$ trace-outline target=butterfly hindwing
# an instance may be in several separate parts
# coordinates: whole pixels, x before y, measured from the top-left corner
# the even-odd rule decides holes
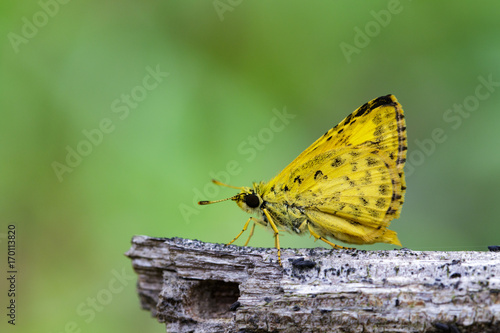
[[[386,229],[392,219],[399,217],[404,198],[404,192],[400,178],[394,167],[395,163],[385,153],[378,151],[365,144],[355,148],[342,148],[322,153],[311,160],[301,165],[292,171],[285,182],[275,184],[276,196],[270,193],[266,200],[273,202],[285,202],[294,207],[298,207],[312,223],[318,234],[328,236],[351,243],[366,244],[377,242],[387,242],[395,244],[399,244],[395,233]],[[273,210],[274,205],[269,205],[269,209]],[[284,213],[277,212],[276,217]]]
[[[346,148],[329,151],[321,154],[292,171],[285,182],[281,184],[276,184],[286,195],[288,201],[293,202],[298,206],[310,209],[315,209],[367,225],[375,227],[379,225],[387,226],[389,221],[399,216],[403,200],[402,184],[399,177],[394,168],[388,167],[392,162],[386,154],[363,146],[356,148]],[[283,191],[286,185],[287,190]]]

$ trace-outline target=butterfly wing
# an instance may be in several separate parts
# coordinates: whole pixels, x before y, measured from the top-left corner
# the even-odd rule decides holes
[[[350,243],[367,244],[382,242],[400,245],[395,232],[387,229],[392,219],[399,217],[406,189],[403,169],[406,158],[406,128],[402,108],[394,96],[389,95],[374,100],[362,106],[315,142],[298,157],[276,177],[266,184],[263,193],[270,202],[292,204],[303,212],[317,233],[326,237],[333,237]]]
[[[402,173],[404,164],[406,160],[407,141],[406,138],[406,126],[402,108],[394,95],[387,95],[375,99],[361,106],[337,125],[328,131],[305,150],[294,160],[279,174],[269,182],[270,187],[275,183],[285,183],[288,174],[306,161],[311,159],[320,154],[340,147],[349,146],[358,146],[364,143],[371,143],[375,149],[386,152],[391,160],[395,162],[397,171]],[[404,177],[401,175],[402,182],[404,186]]]
[[[349,243],[364,244],[383,242],[400,245],[395,233],[387,229],[392,219],[399,217],[404,198],[404,189],[399,175],[395,167],[395,162],[391,160],[388,154],[376,150],[372,144],[364,144],[357,147],[342,148],[325,152],[298,167],[291,172],[284,184],[275,184],[275,188],[266,196],[266,200],[273,202],[282,202],[289,206],[298,208],[312,224],[313,228],[319,234],[325,237],[332,237]],[[296,229],[301,221],[297,221]]]

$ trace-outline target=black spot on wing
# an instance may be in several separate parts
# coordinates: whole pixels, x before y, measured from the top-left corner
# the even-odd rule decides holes
[[[371,102],[370,107],[372,109],[385,105],[394,105],[394,103],[391,97],[391,95],[387,95],[385,96],[384,96],[377,98]]]
[[[382,195],[387,195],[389,191],[389,186],[385,184],[383,184],[379,186],[379,193]]]
[[[402,197],[401,195],[394,193],[392,197],[392,201],[395,201],[401,199]]]
[[[360,107],[357,111],[354,116],[356,117],[360,117],[364,115],[368,110],[368,114],[370,110],[368,103],[366,103]]]
[[[372,119],[372,122],[376,125],[380,125],[380,124],[383,120],[380,114],[376,114]]]
[[[361,203],[363,206],[367,206],[369,202],[365,198],[361,197],[359,198]]]
[[[384,134],[385,132],[384,128],[381,126],[377,126],[374,132],[373,131],[374,136],[378,137]]]
[[[366,162],[368,167],[371,167],[377,165],[379,161],[377,160],[373,157],[370,156],[366,158]]]
[[[355,150],[353,150],[349,152],[350,155],[355,158],[361,155],[361,153]]]
[[[356,206],[352,204],[348,204],[348,206],[351,210],[351,214],[352,214],[357,217],[361,216],[361,210]],[[351,224],[358,224],[357,222],[348,220]]]
[[[345,125],[348,125],[350,123],[353,116],[353,114],[350,114],[350,115],[346,117],[345,121]]]
[[[303,179],[300,178],[300,175],[299,175],[293,180],[294,184],[296,182],[300,185],[302,183]]]
[[[344,176],[343,179],[348,183],[350,187],[354,187],[356,186],[356,182],[352,180],[347,176]]]
[[[345,159],[342,159],[341,157],[337,157],[332,161],[331,166],[336,168],[339,167],[345,163]]]
[[[377,198],[376,205],[378,208],[382,208],[386,206],[386,200],[383,198],[379,198],[378,200]]]
[[[389,207],[386,213],[386,215],[391,215],[397,212],[395,211],[397,210],[392,209],[392,207]]]

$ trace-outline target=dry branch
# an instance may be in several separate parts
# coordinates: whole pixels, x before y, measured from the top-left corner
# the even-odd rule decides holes
[[[176,238],[169,239],[134,236],[131,249],[125,254],[132,260],[134,270],[138,275],[138,291],[143,309],[150,310],[167,328],[167,332],[442,332],[500,332],[500,252],[423,252],[406,250],[380,251],[312,249],[282,249],[283,268],[278,265],[275,249],[229,246]]]

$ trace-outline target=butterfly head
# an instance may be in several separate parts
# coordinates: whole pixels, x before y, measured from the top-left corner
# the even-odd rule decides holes
[[[218,202],[229,200],[235,201],[240,208],[245,211],[251,214],[256,213],[258,209],[262,206],[263,200],[256,190],[248,187],[236,187],[224,184],[216,180],[212,180],[212,182],[218,185],[224,186],[232,188],[239,189],[241,192],[231,197],[224,199],[212,201],[203,201],[197,202],[201,205],[205,205]]]
[[[243,210],[251,214],[256,212],[261,206],[263,202],[261,196],[252,189],[247,187],[243,187],[240,193],[231,199],[236,202],[239,207]]]

